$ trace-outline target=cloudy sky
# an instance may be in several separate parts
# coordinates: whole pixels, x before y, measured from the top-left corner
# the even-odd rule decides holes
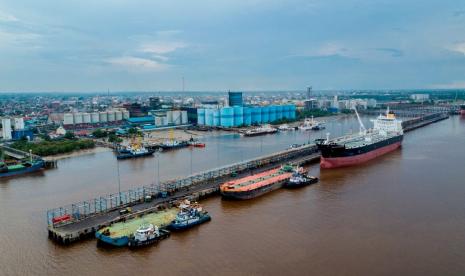
[[[187,90],[265,90],[302,89],[310,84],[316,89],[465,88],[465,1],[451,0],[285,0],[210,0],[186,1],[86,0],[74,1],[0,0],[0,91],[100,91],[108,89],[115,91],[138,91],[181,90],[183,75]]]

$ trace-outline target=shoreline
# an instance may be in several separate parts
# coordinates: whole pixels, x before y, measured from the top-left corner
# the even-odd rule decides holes
[[[97,146],[95,147],[90,149],[86,149],[75,151],[68,153],[42,157],[46,161],[51,161],[81,156],[86,155],[103,152],[112,151],[112,149],[105,147]]]

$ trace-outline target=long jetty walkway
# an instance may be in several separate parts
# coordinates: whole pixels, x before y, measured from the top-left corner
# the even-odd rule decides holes
[[[220,184],[232,179],[252,174],[287,163],[298,165],[318,161],[321,156],[315,144],[308,144],[253,159],[194,174],[185,178],[175,179],[161,183],[156,186],[145,186],[115,194],[100,197],[49,210],[47,212],[48,234],[50,238],[60,243],[67,244],[89,237],[93,236],[98,229],[119,221],[167,207],[179,199],[188,197],[194,201],[218,192]],[[433,113],[410,119],[403,122],[405,132],[448,118],[446,113]],[[132,210],[130,214],[120,215],[120,210],[130,206]],[[152,198],[151,202],[146,202],[147,195]]]

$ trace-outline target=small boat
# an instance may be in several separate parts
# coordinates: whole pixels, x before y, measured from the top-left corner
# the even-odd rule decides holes
[[[284,186],[287,188],[295,188],[304,186],[316,183],[318,182],[318,178],[304,173],[303,169],[299,169],[294,172],[289,180]]]
[[[183,230],[188,229],[195,226],[211,220],[210,216],[207,212],[203,210],[201,206],[197,204],[191,205],[189,201],[186,200],[186,202],[180,205],[180,212],[176,216],[176,217],[168,227],[171,230]]]
[[[312,128],[312,130],[321,130],[325,129],[325,125],[324,124],[320,122],[316,122]]]
[[[128,247],[133,248],[145,246],[155,243],[170,236],[170,232],[168,230],[160,229],[152,224],[144,224],[139,227],[134,233],[133,235],[129,237],[128,243]]]
[[[202,148],[206,146],[205,143],[202,143],[197,140],[196,140],[191,137],[189,141],[189,146],[197,147],[201,147]]]
[[[270,134],[276,133],[278,130],[275,128],[271,127],[271,125],[267,124],[260,127],[248,130],[244,133],[244,136],[249,136],[247,137],[256,136]]]
[[[292,131],[296,129],[293,127],[288,126],[290,125],[284,124],[282,126],[281,124],[278,128],[279,131]]]

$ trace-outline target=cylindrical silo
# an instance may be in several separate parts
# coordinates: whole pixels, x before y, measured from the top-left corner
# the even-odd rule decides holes
[[[296,106],[294,105],[290,105],[290,119],[295,119],[296,117]]]
[[[214,110],[212,109],[206,109],[205,112],[205,125],[209,126],[213,126],[213,116]]]
[[[269,109],[269,122],[273,122],[276,121],[276,106],[270,106]]]
[[[252,110],[252,124],[260,124],[262,123],[261,112],[261,107],[253,107]]]
[[[218,109],[214,109],[213,112],[213,125],[216,126],[220,126],[220,110]]]
[[[155,117],[155,124],[157,127],[161,127],[164,126],[164,118],[167,118],[163,115],[165,114],[156,114]]]
[[[183,124],[184,125],[188,123],[188,116],[187,111],[183,110],[185,111],[181,111],[181,124]]]
[[[276,105],[276,120],[279,120],[283,118],[283,107],[282,105],[278,105],[277,107]]]
[[[176,125],[180,125],[181,123],[181,111],[177,110],[173,111],[172,112],[173,124]]]
[[[82,113],[74,113],[74,122],[75,124],[79,124],[83,123],[83,118]]]
[[[252,118],[251,115],[252,109],[248,107],[244,107],[243,110],[243,124],[247,126],[250,126],[252,122]]]
[[[205,125],[205,109],[197,109],[197,124],[200,125]]]
[[[107,112],[108,116],[107,114],[108,118],[108,122],[112,122],[115,121],[115,112],[113,111],[109,111]]]
[[[270,111],[268,106],[264,106],[262,107],[261,108],[261,117],[262,123],[268,123],[269,121],[269,111]]]
[[[64,119],[63,124],[66,125],[70,125],[74,124],[74,115],[71,113],[65,113],[64,115]]]
[[[234,124],[234,109],[231,107],[225,107],[220,110],[220,122],[221,126],[226,127],[232,127]]]
[[[115,111],[115,120],[117,121],[121,121],[123,118],[123,112],[119,110]]]
[[[91,122],[91,114],[89,113],[83,113],[83,123],[90,124]]]
[[[99,118],[99,114],[98,112],[95,112],[91,113],[91,123],[98,123],[100,122]]]
[[[103,123],[108,121],[108,116],[107,112],[99,112],[99,120],[102,124]]]
[[[242,126],[243,124],[243,107],[239,106],[235,106],[233,107],[234,111],[234,120],[233,122],[236,127],[238,126]]]
[[[123,119],[127,120],[128,119],[130,118],[130,114],[129,111],[125,110],[123,112]]]
[[[166,115],[168,124],[171,124],[169,125],[173,124],[173,111],[167,111]]]

